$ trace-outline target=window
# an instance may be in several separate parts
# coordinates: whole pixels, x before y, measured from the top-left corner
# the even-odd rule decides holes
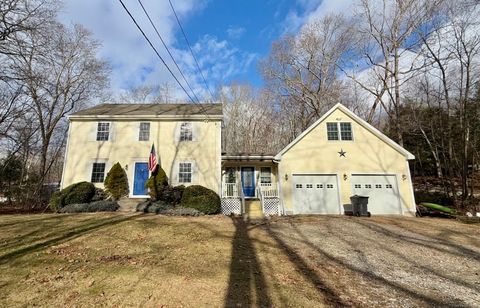
[[[110,123],[100,122],[99,122],[97,126],[97,135],[96,140],[99,141],[108,141],[109,139],[109,133]]]
[[[323,184],[317,184],[317,188],[321,189],[322,187],[323,189]]]
[[[93,163],[92,169],[91,180],[92,183],[100,183],[104,182],[105,164],[106,163]]]
[[[180,141],[192,141],[193,139],[192,127],[192,123],[186,122],[184,123],[182,123],[180,127]]]
[[[370,184],[365,184],[365,188],[371,189],[372,187],[372,185]]]
[[[341,122],[340,125],[341,139],[344,140],[353,140],[352,130],[351,125],[351,123],[345,122]]]
[[[260,180],[262,184],[271,184],[271,168],[269,167],[261,167],[260,172]]]
[[[377,184],[376,183],[375,188],[382,188],[382,185],[381,184]]]
[[[150,136],[150,123],[146,122],[141,122],[139,128],[139,141],[148,141]]]
[[[179,182],[182,183],[191,183],[192,181],[192,164],[190,163],[179,163]]]
[[[390,188],[391,190],[392,186],[391,184],[390,184],[386,184],[386,188]]]
[[[337,122],[328,122],[327,125],[327,136],[328,140],[345,140],[343,141],[353,140],[353,134],[352,130],[351,123],[347,122],[335,123]]]
[[[357,188],[361,188],[361,184],[355,184],[354,187]]]
[[[313,185],[311,184],[306,184],[306,188],[313,188]]]
[[[297,188],[302,188],[302,184],[296,184],[296,188],[299,189]]]
[[[326,187],[330,189],[332,189],[334,187],[333,184],[327,184]]]
[[[231,167],[227,167],[229,168],[226,168],[225,177],[225,183],[236,183],[236,172],[235,168]]]
[[[337,123],[327,123],[327,132],[328,140],[339,140],[338,129]]]

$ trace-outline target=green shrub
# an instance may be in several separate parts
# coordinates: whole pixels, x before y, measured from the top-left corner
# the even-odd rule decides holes
[[[118,200],[122,197],[127,196],[129,192],[129,187],[128,182],[127,175],[125,171],[122,167],[118,161],[117,163],[113,165],[109,172],[108,172],[104,182],[105,188],[105,192],[114,200]]]
[[[166,210],[171,209],[171,205],[166,203],[162,201],[150,202],[152,201],[144,201],[146,202],[142,202],[137,205],[136,210],[138,212],[159,214],[161,212]]]
[[[107,196],[104,190],[96,187],[95,190],[94,196],[92,198],[91,202],[103,200],[106,200],[107,198]]]
[[[171,208],[163,211],[159,211],[158,214],[168,215],[177,216],[201,216],[205,214],[198,210],[193,208],[179,207],[174,207],[176,208]]]
[[[114,201],[102,200],[99,201],[88,203],[70,204],[63,207],[60,211],[62,213],[71,213],[92,212],[110,212],[117,211],[119,207],[118,203]]]
[[[67,187],[60,191],[54,193],[50,200],[49,205],[51,210],[55,212],[59,211],[63,207],[70,204],[81,203],[87,203],[91,201],[95,193],[95,188],[93,184],[88,182],[80,182],[71,185]]]
[[[193,185],[185,188],[183,194],[181,202],[181,206],[184,207],[196,209],[205,214],[216,214],[220,212],[221,208],[220,203],[221,203],[220,198],[214,191],[202,186],[198,185]]]
[[[158,166],[155,174],[150,177],[145,184],[145,187],[149,189],[149,193],[150,197],[154,200],[160,200],[161,197],[164,190],[168,185],[168,179],[165,172],[161,167],[162,166]]]

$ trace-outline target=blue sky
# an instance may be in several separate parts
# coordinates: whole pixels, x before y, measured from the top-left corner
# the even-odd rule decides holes
[[[306,23],[325,14],[332,12],[349,13],[351,0],[185,0],[171,0],[175,8],[209,85],[212,90],[233,81],[246,82],[258,86],[262,85],[262,79],[257,70],[258,61],[267,56],[272,42],[286,33],[295,33]],[[103,45],[99,55],[109,61],[112,67],[111,84],[111,93],[118,94],[129,88],[141,85],[157,85],[167,82],[173,84],[173,80],[123,9],[118,1],[94,0],[66,0],[60,19],[66,23],[79,23],[88,28]],[[142,0],[163,38],[198,96],[207,98],[207,94],[170,7],[168,0]],[[179,75],[144,14],[137,0],[124,0],[126,5],[135,17],[174,72]],[[179,99],[186,99],[178,88],[175,95]]]

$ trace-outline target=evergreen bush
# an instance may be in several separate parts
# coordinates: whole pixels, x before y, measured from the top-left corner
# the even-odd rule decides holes
[[[129,187],[128,182],[127,175],[125,171],[122,167],[118,161],[117,163],[113,165],[109,172],[108,172],[104,182],[105,188],[105,192],[115,201],[120,199],[121,197],[128,196],[129,192]]]
[[[158,166],[156,172],[149,178],[145,184],[146,188],[148,188],[151,199],[156,200],[161,200],[161,195],[162,197],[163,192],[168,185],[168,179],[165,172],[161,166]]]

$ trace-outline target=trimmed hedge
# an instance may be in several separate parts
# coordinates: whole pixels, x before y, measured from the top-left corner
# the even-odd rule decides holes
[[[183,194],[181,202],[181,207],[191,208],[195,209],[205,214],[218,214],[221,210],[221,202],[220,198],[214,191],[200,185],[193,185],[185,188]]]
[[[137,205],[136,210],[138,212],[149,213],[153,213],[158,214],[162,211],[164,211],[171,208],[171,205],[168,204],[162,201],[150,202],[152,201],[144,201],[146,202],[142,202]]]
[[[112,197],[113,200],[119,200],[121,197],[128,196],[129,192],[129,187],[128,182],[127,175],[125,171],[122,167],[118,161],[117,163],[113,165],[109,172],[108,172],[104,182],[105,187],[105,191],[108,195]]]
[[[95,188],[93,184],[88,182],[80,182],[71,185],[58,192],[54,193],[51,199],[50,198],[49,206],[52,211],[57,212],[65,206],[71,204],[86,203],[90,202],[95,194]]]
[[[102,200],[99,201],[88,203],[71,204],[67,205],[60,209],[60,213],[72,213],[93,212],[113,212],[118,210],[119,206],[117,202],[113,201]]]

